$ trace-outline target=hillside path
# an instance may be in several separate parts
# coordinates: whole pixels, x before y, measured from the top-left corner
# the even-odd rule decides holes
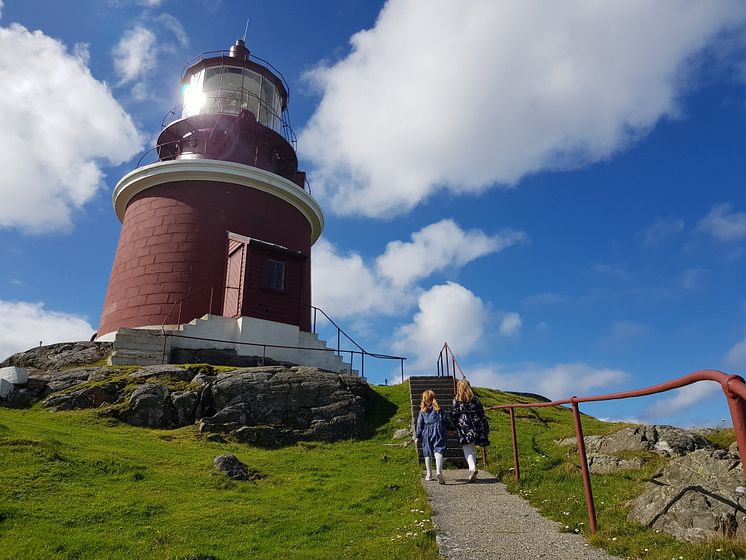
[[[485,471],[480,471],[476,483],[467,484],[468,471],[463,469],[453,470],[447,469],[443,472],[447,483],[443,486],[435,482],[422,482],[425,486],[433,512],[432,520],[435,526],[437,540],[441,555],[448,560],[521,560],[548,559],[565,560],[621,560],[585,542],[581,535],[560,532],[560,524],[542,517],[538,511],[521,498],[508,492],[505,486]]]

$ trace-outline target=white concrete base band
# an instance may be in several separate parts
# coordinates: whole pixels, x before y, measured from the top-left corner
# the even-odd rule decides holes
[[[265,170],[238,163],[206,159],[162,161],[141,167],[127,174],[118,182],[113,194],[113,205],[120,222],[124,220],[125,210],[130,200],[137,194],[149,188],[170,182],[191,181],[218,181],[251,188],[271,194],[296,207],[308,220],[311,230],[311,244],[315,243],[323,231],[324,219],[321,207],[311,195],[294,183],[280,176]]]

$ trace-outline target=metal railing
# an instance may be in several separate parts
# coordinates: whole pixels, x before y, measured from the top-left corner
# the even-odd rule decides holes
[[[360,357],[360,376],[365,378],[365,360],[366,356],[374,359],[399,361],[402,383],[404,379],[404,363],[405,357],[368,352],[353,339],[326,313],[322,309],[312,305],[308,306],[313,312],[312,333],[318,335],[317,328],[317,314],[320,313],[336,330],[337,348],[320,348],[296,346],[279,345],[257,342],[247,342],[183,335],[166,332],[166,327],[178,305],[178,311],[176,325],[181,326],[184,303],[188,300],[201,293],[206,294],[209,287],[209,302],[205,311],[199,312],[197,316],[213,313],[214,304],[216,300],[216,290],[238,290],[239,287],[211,284],[200,287],[188,293],[172,303],[161,324],[161,334],[164,338],[162,357],[162,363],[166,363],[167,358],[166,354],[167,342],[168,337],[202,340],[206,341],[262,347],[262,360],[266,360],[266,348],[274,348],[334,352],[343,362],[349,354],[350,373],[354,372],[356,355]],[[342,349],[342,337],[354,345],[357,349]]]
[[[460,374],[461,379],[467,379],[455,356],[447,342],[444,342],[443,346],[440,351],[436,362],[437,376],[452,377],[453,379],[454,395],[455,393],[457,380],[456,375],[457,369]]]
[[[353,339],[332,319],[320,308],[312,305],[309,307],[313,310],[312,331],[314,334],[318,334],[317,329],[317,313],[321,313],[325,319],[329,321],[336,329],[337,347],[337,353],[341,358],[341,353],[350,353],[351,359],[351,369],[352,367],[352,358],[353,354],[360,354],[361,358],[361,376],[365,377],[364,373],[365,369],[365,356],[369,356],[377,359],[398,360],[400,364],[400,368],[402,383],[404,380],[404,361],[406,357],[395,356],[383,354],[367,352]],[[344,350],[341,349],[341,337],[343,336],[358,349],[358,351]]]
[[[509,409],[510,416],[515,478],[520,481],[520,473],[514,408],[535,408],[570,404],[572,409],[579,459],[583,482],[590,530],[594,534],[597,530],[597,522],[580,412],[578,404],[582,402],[595,402],[631,398],[656,394],[684,387],[700,381],[714,381],[719,383],[725,395],[730,411],[739,452],[742,470],[746,476],[746,384],[741,376],[729,375],[717,370],[701,370],[668,382],[636,390],[600,395],[579,397],[575,396],[562,400],[538,403],[515,403],[493,406],[488,409]]]

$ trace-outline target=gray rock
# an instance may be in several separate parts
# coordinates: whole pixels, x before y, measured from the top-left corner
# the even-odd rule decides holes
[[[219,471],[224,473],[228,478],[241,481],[260,479],[261,475],[256,471],[250,471],[247,465],[243,463],[233,454],[224,454],[216,457],[213,462],[214,467]]]
[[[294,367],[289,369],[281,367],[264,367],[260,368],[245,368],[221,375],[204,389],[201,406],[203,415],[200,425],[201,432],[232,432],[243,426],[255,428],[235,435],[243,441],[264,445],[279,445],[302,439],[335,440],[359,437],[364,429],[365,407],[370,389],[364,380],[355,376],[325,372],[316,368]]]
[[[609,474],[617,472],[621,470],[635,469],[639,469],[643,467],[646,461],[642,458],[638,457],[628,458],[621,458],[609,455],[599,454],[592,454],[587,456],[589,471],[593,474]]]
[[[109,356],[113,344],[104,342],[68,342],[36,347],[21,353],[14,354],[0,363],[0,367],[14,366],[42,370],[58,370],[77,365],[93,364]]]
[[[191,382],[197,373],[192,370],[174,365],[154,365],[150,366],[146,366],[130,374],[131,378],[139,382],[150,379],[167,379],[177,381]]]
[[[44,401],[43,406],[58,411],[64,411],[76,409],[96,408],[104,404],[112,404],[118,401],[126,383],[120,381],[98,385],[91,387],[86,387],[65,393],[55,393],[51,395]]]
[[[5,379],[0,378],[0,399],[7,399],[8,397],[13,391],[15,387],[13,383]]]
[[[677,538],[690,541],[706,540],[718,536],[736,537],[741,538],[746,537],[746,496],[736,491],[739,486],[746,486],[746,479],[743,475],[739,459],[725,450],[700,449],[672,460],[654,478],[642,495],[632,501],[628,519],[667,533]]]
[[[171,400],[176,413],[176,427],[180,427],[190,425],[195,422],[195,414],[199,400],[200,394],[196,391],[179,392],[172,393]]]
[[[128,423],[135,426],[155,428],[169,428],[175,426],[177,415],[169,396],[169,391],[165,386],[154,383],[144,383],[136,388],[130,397],[128,409],[121,417]]]
[[[18,385],[25,384],[28,380],[28,371],[24,368],[13,366],[0,368],[0,379],[3,379],[13,384]]]
[[[738,457],[740,456],[739,451],[739,449],[737,441],[734,441],[729,447],[728,449],[729,453],[730,453],[735,456]]]
[[[69,389],[77,385],[96,380],[101,380],[121,373],[117,370],[109,367],[80,367],[62,371],[56,370],[35,373],[33,379],[37,379],[43,381],[47,387],[47,393],[62,391]]]
[[[633,427],[624,428],[607,436],[584,436],[587,453],[605,454],[616,453],[626,451],[649,451],[666,457],[681,456],[698,449],[711,449],[712,445],[701,434],[670,426],[642,425]],[[556,442],[560,445],[576,445],[576,438],[567,438]]]

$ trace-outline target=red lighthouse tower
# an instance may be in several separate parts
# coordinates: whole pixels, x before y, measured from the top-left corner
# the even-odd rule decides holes
[[[214,338],[217,329],[224,339],[244,340],[276,329],[286,333],[273,343],[286,344],[295,340],[286,328],[310,332],[311,302],[310,248],[322,232],[324,221],[320,206],[305,188],[305,173],[299,171],[293,135],[287,123],[288,89],[282,77],[267,64],[253,57],[240,39],[227,51],[206,53],[187,64],[182,78],[180,115],[163,129],[157,141],[158,162],[134,170],[119,181],[113,194],[115,210],[123,225],[98,330],[99,340],[113,340],[117,331],[124,328],[178,328],[201,317],[222,318],[205,332]],[[236,322],[235,328],[227,326],[226,319]]]

